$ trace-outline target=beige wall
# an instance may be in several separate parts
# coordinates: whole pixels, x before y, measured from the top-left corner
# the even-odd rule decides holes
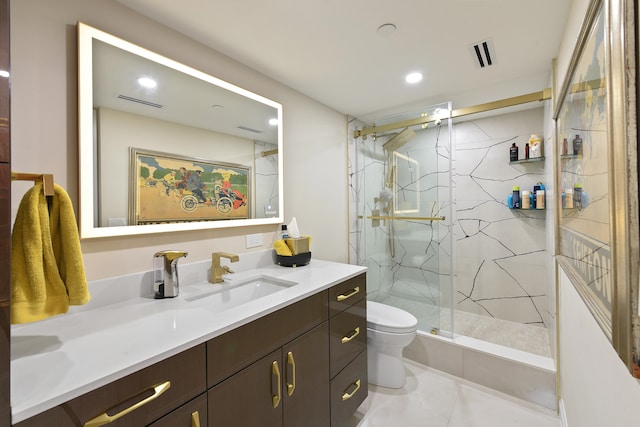
[[[14,171],[53,173],[57,183],[66,188],[77,208],[77,88],[76,22],[83,22],[283,104],[284,130],[285,223],[295,215],[302,232],[313,237],[312,251],[315,258],[347,262],[347,194],[346,117],[228,58],[129,10],[113,0],[13,0],[11,5],[12,103],[12,167]],[[264,246],[255,250],[271,247],[277,226],[255,226],[226,229],[86,240],[82,242],[86,270],[89,280],[147,270],[151,268],[151,256],[156,250],[170,248],[187,250],[190,254],[187,262],[209,259],[211,251],[220,250],[246,253],[245,234],[263,234]],[[12,210],[14,217],[21,197],[29,187],[29,183],[15,182],[12,187]]]
[[[559,309],[558,318],[560,391],[561,403],[568,427],[633,426],[640,425],[640,382],[632,377],[565,274],[561,269],[558,273],[558,293]],[[589,2],[588,0],[573,0],[571,13],[557,62],[559,86],[563,82]]]

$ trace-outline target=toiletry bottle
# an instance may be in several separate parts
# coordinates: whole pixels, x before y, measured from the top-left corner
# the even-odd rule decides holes
[[[285,224],[284,223],[281,227],[281,239],[289,238],[288,230],[287,229],[287,225]]]
[[[568,143],[567,138],[563,138],[562,146],[562,150],[561,155],[565,156],[566,155],[568,154]]]
[[[537,191],[541,189],[541,183],[536,183],[538,184],[534,185],[532,193],[532,199],[531,208],[533,209],[537,209],[536,202]]]
[[[518,186],[514,186],[513,188],[512,197],[512,201],[513,209],[520,209],[521,207],[520,187]]]
[[[522,209],[530,209],[531,207],[531,192],[527,190],[523,190],[522,193]]]
[[[573,140],[573,154],[576,155],[582,155],[582,143],[583,141],[581,137],[577,134],[575,138]]]
[[[515,143],[514,142],[510,148],[510,161],[517,161],[518,159],[519,154],[518,152],[518,148]]]
[[[536,209],[545,209],[545,190],[538,190],[536,193]]]
[[[570,209],[574,208],[574,189],[572,188],[567,188],[565,191],[564,204],[564,208]]]
[[[525,159],[529,159],[530,157],[530,146],[527,142],[527,144],[525,144]]]
[[[574,207],[579,210],[582,210],[583,206],[582,191],[582,184],[577,182],[574,186],[574,192],[573,197],[574,203]]]

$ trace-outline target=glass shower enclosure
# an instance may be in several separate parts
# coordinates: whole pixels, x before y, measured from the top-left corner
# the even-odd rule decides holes
[[[450,104],[446,103],[422,109],[419,114],[412,113],[412,117],[421,116],[435,119],[424,124],[409,125],[404,128],[354,138],[353,147],[356,163],[352,186],[357,194],[355,201],[357,231],[351,238],[352,253],[356,254],[358,264],[367,266],[368,299],[399,307],[413,314],[418,320],[418,330],[450,336],[453,330],[453,253],[452,165],[451,122],[449,118]],[[396,116],[376,121],[376,127],[383,127],[385,123],[397,123],[400,119]]]

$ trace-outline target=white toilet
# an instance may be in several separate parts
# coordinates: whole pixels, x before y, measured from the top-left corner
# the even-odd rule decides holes
[[[380,386],[392,388],[402,388],[407,380],[402,356],[403,348],[410,344],[416,335],[417,325],[417,320],[415,316],[401,309],[373,301],[367,301],[367,316],[368,372],[369,383]]]

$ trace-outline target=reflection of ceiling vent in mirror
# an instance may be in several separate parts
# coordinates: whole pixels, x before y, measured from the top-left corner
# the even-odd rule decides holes
[[[490,38],[485,40],[478,42],[470,47],[474,60],[475,64],[481,68],[485,68],[495,64],[495,51],[493,43],[493,40]]]
[[[262,131],[251,128],[244,126],[240,125],[236,127],[239,129],[249,131],[255,133],[262,133]]]
[[[121,99],[128,101],[134,102],[153,107],[158,108],[163,108],[163,105],[158,104],[131,97],[130,97],[123,95],[118,95],[118,98]]]

